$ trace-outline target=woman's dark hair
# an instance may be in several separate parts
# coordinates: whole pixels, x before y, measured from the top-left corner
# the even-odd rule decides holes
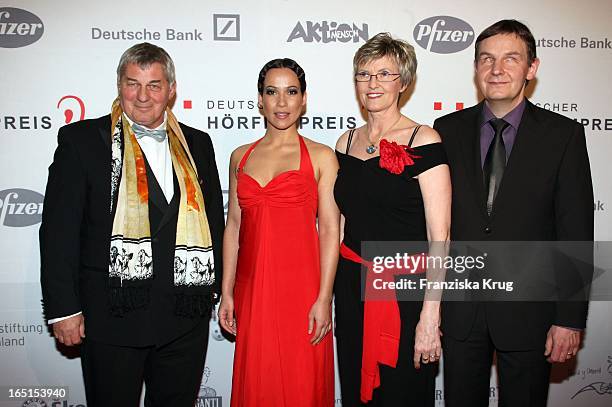
[[[306,82],[305,73],[298,63],[291,59],[287,58],[280,59],[275,59],[270,61],[264,65],[259,74],[257,88],[258,86],[258,93],[263,96],[263,91],[265,78],[267,73],[270,69],[281,68],[286,68],[292,70],[296,75],[299,81],[301,93],[304,93],[306,89]]]

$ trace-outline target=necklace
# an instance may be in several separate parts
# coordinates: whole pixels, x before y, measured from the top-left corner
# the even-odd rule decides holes
[[[378,138],[374,144],[370,139],[369,133],[367,137],[370,144],[366,147],[366,153],[370,154],[370,155],[375,153],[378,149],[378,147],[376,146],[385,135],[395,127],[397,123],[401,120],[402,116],[401,113],[399,117],[386,131],[385,131],[381,133],[381,134]]]

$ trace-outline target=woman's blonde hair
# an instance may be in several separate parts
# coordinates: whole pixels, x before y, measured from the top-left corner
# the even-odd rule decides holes
[[[414,47],[404,40],[399,39],[395,39],[388,33],[384,32],[376,35],[369,40],[357,50],[353,60],[353,65],[354,75],[358,72],[359,68],[374,60],[385,57],[393,58],[399,67],[399,71],[401,84],[407,86],[411,84],[414,78],[417,67],[417,61]]]

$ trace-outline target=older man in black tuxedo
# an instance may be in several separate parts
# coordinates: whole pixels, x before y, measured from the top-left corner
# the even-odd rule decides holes
[[[221,277],[221,248],[224,223],[222,196],[212,143],[207,134],[179,123],[169,108],[176,91],[174,65],[166,50],[143,42],[130,48],[122,55],[117,71],[118,97],[113,104],[110,115],[71,124],[60,129],[54,160],[50,167],[40,234],[41,250],[41,279],[45,312],[58,341],[69,346],[80,344],[88,406],[137,406],[144,381],[146,385],[145,406],[193,406],[201,380],[208,340],[208,323],[213,303],[218,296]]]

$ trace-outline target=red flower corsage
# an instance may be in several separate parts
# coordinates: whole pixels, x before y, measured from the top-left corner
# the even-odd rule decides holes
[[[379,146],[380,152],[379,166],[384,169],[385,169],[394,174],[401,174],[404,170],[405,166],[409,166],[414,165],[414,159],[421,158],[413,153],[413,149],[405,145],[399,145],[395,142],[390,142],[385,139],[381,139]]]

